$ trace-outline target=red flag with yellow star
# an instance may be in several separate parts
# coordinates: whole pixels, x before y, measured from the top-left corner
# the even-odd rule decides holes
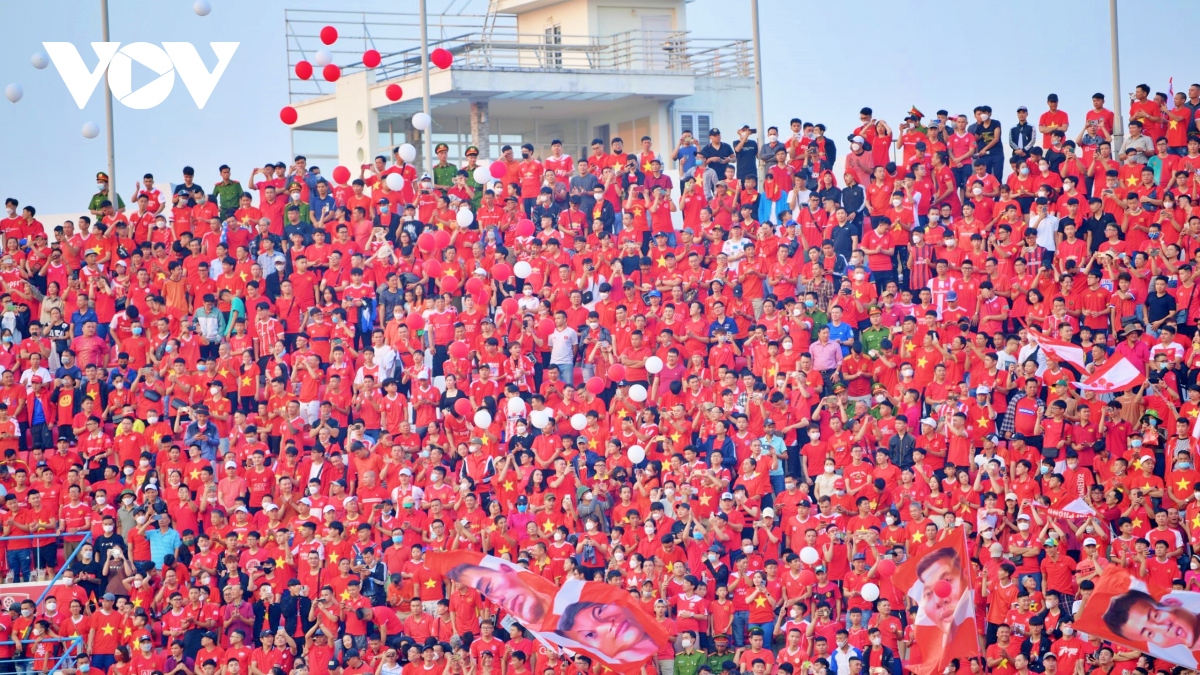
[[[893,575],[892,582],[897,590],[905,593],[919,608],[914,624],[915,637],[920,646],[921,661],[908,663],[909,670],[916,675],[934,675],[942,672],[954,657],[965,663],[969,657],[980,656],[973,590],[978,582],[967,555],[966,537],[964,529],[961,534],[951,535],[920,555],[905,562]]]

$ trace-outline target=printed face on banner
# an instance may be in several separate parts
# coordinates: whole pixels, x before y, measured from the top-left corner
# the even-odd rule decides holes
[[[1095,589],[1076,618],[1076,629],[1187,668],[1196,668],[1200,654],[1200,593],[1167,589],[1150,585],[1114,565],[1108,567],[1095,581]]]
[[[954,658],[962,662],[971,657],[980,655],[977,625],[974,610],[974,585],[978,582],[967,558],[965,536],[955,533],[939,541],[936,546],[919,557],[908,560],[892,576],[892,583],[917,605],[917,614],[913,625],[914,639],[920,646],[920,660],[910,663],[910,671],[917,675],[935,675],[943,672]]]
[[[956,615],[962,602],[968,586],[962,564],[956,548],[941,548],[927,553],[919,562],[917,568],[918,580],[922,585],[921,598],[919,602],[920,610],[931,624],[948,631],[954,627]],[[949,585],[950,593],[945,597],[940,597],[935,590],[942,581]]]
[[[445,572],[448,579],[471,587],[512,615],[525,625],[531,627],[539,626],[549,610],[552,600],[551,596],[535,586],[537,581],[544,581],[539,577],[509,564],[502,564],[491,567],[472,564],[459,564]]]
[[[588,649],[612,658],[619,658],[632,662],[652,656],[657,652],[658,647],[631,611],[618,605],[589,602],[576,602],[571,604],[559,619],[557,633]]]

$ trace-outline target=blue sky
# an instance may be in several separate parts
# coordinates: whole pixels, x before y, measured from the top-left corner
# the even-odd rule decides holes
[[[957,113],[987,103],[1006,128],[1015,120],[1015,107],[1026,104],[1034,116],[1044,110],[1046,93],[1056,92],[1073,122],[1083,117],[1096,90],[1112,97],[1107,3],[1100,0],[1029,0],[938,2],[797,3],[793,0],[761,0],[766,122],[780,124],[792,117],[826,123],[833,138],[842,139],[857,123],[857,112],[864,104],[894,125],[914,103],[929,115],[941,107]],[[305,0],[259,1],[210,0],[214,10],[207,18],[194,15],[191,0],[111,0],[112,41],[194,42],[209,66],[214,62],[207,41],[233,41],[242,43],[204,110],[198,110],[177,77],[173,93],[159,107],[141,112],[115,104],[119,191],[128,197],[133,180],[149,170],[163,182],[177,180],[184,164],[195,166],[200,183],[214,183],[220,163],[231,164],[235,178],[244,181],[251,167],[286,158],[290,147],[288,129],[277,120],[278,109],[287,102],[284,9],[330,9],[329,3]],[[86,43],[100,37],[98,0],[5,4],[6,40],[0,43],[0,87],[15,82],[24,86],[25,98],[16,105],[0,100],[0,143],[6,159],[0,166],[0,196],[14,196],[48,214],[82,209],[94,190],[93,173],[106,167],[104,136],[87,141],[79,131],[87,120],[103,124],[104,112],[100,86],[84,110],[78,110],[53,66],[38,72],[29,63],[43,41],[69,41],[80,47],[86,64],[95,59]],[[1200,4],[1186,0],[1120,0],[1122,90],[1115,99],[1127,104],[1126,92],[1142,81],[1164,92],[1172,76],[1179,90],[1200,79],[1193,39],[1200,31]],[[688,5],[688,25],[697,37],[750,37],[748,0],[696,0]],[[430,0],[431,12],[448,5],[485,9],[485,0]],[[377,2],[340,0],[338,10],[387,10]],[[729,129],[754,120],[715,120]]]

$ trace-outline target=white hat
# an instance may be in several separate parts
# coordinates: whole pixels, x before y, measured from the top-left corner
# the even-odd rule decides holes
[[[921,424],[937,427],[937,423],[934,419],[929,417],[926,417],[920,420]]]
[[[985,385],[981,385],[976,388],[976,395],[982,395],[991,394],[991,389]]]
[[[849,140],[853,143],[865,144],[865,139],[859,135],[855,135]]]
[[[775,514],[774,510],[770,507],[768,507],[762,510],[762,516],[769,518],[774,518]]]
[[[242,512],[249,513],[248,507],[244,506],[238,506],[235,510],[235,512]]]
[[[301,499],[300,499],[298,503],[303,504],[307,506],[312,506],[312,503],[310,499],[306,497],[305,497]]]
[[[1031,520],[1031,517],[1027,514],[1022,514],[1018,516],[1018,520]]]
[[[323,508],[323,512],[336,512],[336,507],[332,505],[327,505]]]
[[[347,505],[353,501],[357,501],[357,497],[353,495],[351,495],[343,499],[343,505]]]
[[[410,468],[406,467],[404,468],[403,468],[399,471],[399,475],[405,475],[412,476],[413,474],[412,470]]]
[[[225,464],[226,469],[227,468],[237,468],[237,466],[236,462],[230,461]]]
[[[1006,502],[1008,500],[1020,501],[1019,500],[1018,496],[1014,493],[1010,492],[1006,494],[1005,498]]]
[[[422,379],[422,380],[430,378],[427,372],[422,371],[418,374],[417,379]]]
[[[1083,546],[1094,546],[1098,545],[1097,539],[1088,537],[1083,542]]]
[[[734,498],[732,493],[728,492],[724,492],[719,499],[724,500],[733,500]]]
[[[278,510],[279,506],[273,503],[271,503],[263,506],[263,510],[267,511],[271,511]]]

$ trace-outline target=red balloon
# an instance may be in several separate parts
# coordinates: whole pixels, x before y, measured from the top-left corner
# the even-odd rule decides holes
[[[423,251],[429,252],[434,250],[436,244],[433,233],[425,232],[418,236],[417,243],[418,247]]]
[[[512,316],[516,315],[519,310],[519,304],[515,299],[510,297],[505,299],[501,304],[501,307],[505,314]]]
[[[808,586],[814,584],[816,580],[815,574],[811,570],[803,569],[799,574],[796,581],[802,586]]]
[[[547,318],[541,319],[536,326],[537,332],[541,335],[543,339],[555,331],[555,324],[553,319]]]
[[[385,90],[385,94],[388,99],[392,101],[398,101],[402,98],[403,92],[402,88],[396,84],[389,84]]]
[[[335,182],[339,184],[344,184],[349,182],[351,175],[349,169],[343,166],[338,166],[333,169],[332,175]]]
[[[320,39],[324,45],[331,45],[338,39],[338,31],[332,26],[324,26],[320,32]]]
[[[481,291],[472,294],[472,297],[475,303],[479,305],[486,305],[489,299],[489,297],[486,291],[481,290]]]
[[[445,230],[439,230],[433,233],[434,238],[437,249],[443,249],[450,245],[450,236]]]
[[[454,403],[454,408],[455,412],[464,417],[471,415],[475,411],[469,399],[461,398]]]
[[[424,266],[424,270],[427,276],[431,278],[437,278],[441,276],[443,269],[442,263],[438,260],[434,259],[425,260]]]
[[[369,49],[363,53],[362,61],[365,66],[369,68],[376,68],[381,62],[381,55],[377,50]]]
[[[458,359],[465,358],[469,355],[469,347],[464,341],[454,341],[449,346],[448,351],[451,356]]]
[[[594,395],[599,395],[605,390],[606,384],[603,378],[597,377],[593,377],[587,381],[585,385],[588,391]]]
[[[897,568],[895,562],[887,559],[883,559],[876,565],[876,570],[881,577],[886,578],[892,576],[895,572]]]
[[[423,329],[425,325],[425,321],[422,315],[413,313],[406,316],[404,320],[405,324],[410,330],[417,331]]]
[[[443,48],[436,48],[431,52],[430,59],[435,66],[441,69],[445,69],[450,67],[453,61],[453,55],[450,51]]]
[[[504,178],[507,172],[506,165],[502,162],[496,161],[489,164],[489,171],[491,176],[495,179],[500,179]]]
[[[611,381],[621,381],[625,379],[626,375],[626,368],[621,364],[614,364],[608,368],[608,376]]]
[[[498,263],[492,267],[492,275],[496,280],[504,281],[513,275],[513,269],[506,263]]]
[[[282,122],[288,125],[291,125],[296,123],[298,119],[298,113],[294,107],[290,106],[284,106],[280,112],[280,118]]]
[[[533,235],[535,231],[535,227],[532,221],[528,219],[523,219],[518,222],[516,229],[517,235],[521,237],[529,237]]]
[[[455,277],[451,275],[445,275],[440,282],[440,287],[443,292],[448,293],[454,293],[459,287],[459,280]]]
[[[340,68],[334,64],[328,64],[323,69],[323,78],[330,82],[336,82],[340,77]]]
[[[311,63],[301,59],[295,66],[295,73],[297,77],[303,80],[308,80],[313,74],[313,67]]]
[[[945,598],[949,597],[952,591],[952,586],[947,580],[941,580],[936,582],[933,589],[935,594],[940,598]]]
[[[483,281],[476,276],[472,276],[464,285],[464,289],[473,296],[481,292],[484,287]]]

